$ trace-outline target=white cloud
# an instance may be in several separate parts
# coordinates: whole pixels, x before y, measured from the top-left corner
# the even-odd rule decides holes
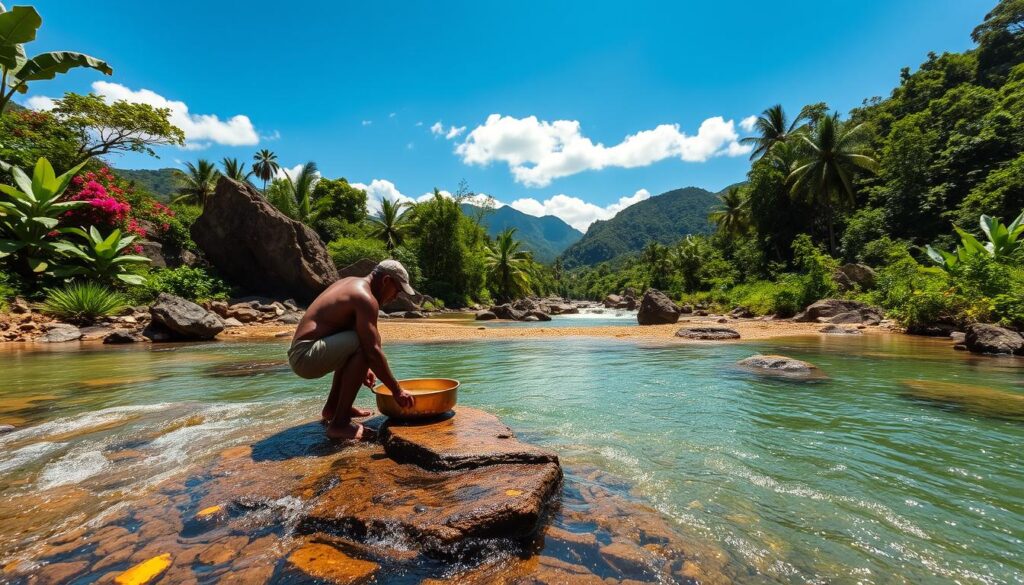
[[[740,145],[733,121],[718,117],[707,118],[701,124],[695,136],[681,132],[678,124],[665,124],[627,136],[620,143],[610,147],[592,141],[581,133],[579,121],[570,120],[542,121],[533,116],[521,118],[491,114],[483,125],[476,127],[455,150],[465,164],[485,165],[498,161],[508,165],[516,181],[530,187],[545,187],[553,180],[588,170],[597,170],[608,167],[632,168],[646,166],[673,156],[688,162],[703,162],[715,156],[738,156],[750,151],[749,147]]]
[[[384,199],[401,202],[412,202],[413,199],[401,193],[394,184],[390,181],[382,179],[373,179],[370,184],[358,183],[350,183],[353,187],[364,190],[367,194],[369,213],[378,213],[381,207],[381,201]]]
[[[186,142],[182,147],[183,150],[190,151],[199,151],[204,150],[210,147],[212,143],[206,142]]]
[[[32,96],[25,101],[24,106],[30,109],[40,111],[48,111],[53,109],[56,105],[54,99],[46,96]]]
[[[430,129],[431,133],[435,135],[440,135],[444,133],[444,127],[439,120],[432,125],[431,124]]]
[[[438,121],[430,126],[430,132],[436,136],[443,136],[448,140],[454,139],[464,133],[466,129],[466,126],[459,127],[451,126],[446,130],[441,121]]]
[[[446,139],[450,140],[457,137],[463,133],[467,128],[464,126],[456,128],[457,127],[452,126],[446,134],[445,137]]]
[[[298,164],[290,168],[284,167],[280,167],[275,174],[275,179],[281,179],[290,178],[294,181],[302,171],[305,165],[303,164]],[[320,172],[316,170],[315,174],[316,180],[319,180],[322,176]]]
[[[752,132],[756,123],[759,117],[755,115],[751,115],[741,120],[739,124],[740,128],[746,132]]]
[[[193,114],[183,101],[170,100],[148,89],[134,90],[120,84],[102,81],[92,83],[92,91],[109,103],[118,100],[147,104],[157,108],[168,108],[170,112],[170,122],[183,130],[187,142],[205,142],[231,146],[249,146],[258,144],[261,140],[249,117],[240,114],[223,121],[216,115],[208,114]],[[187,144],[186,148],[196,149]]]
[[[542,202],[532,198],[524,198],[516,200],[509,204],[513,208],[524,213],[535,216],[554,215],[578,230],[585,232],[594,221],[608,219],[627,207],[636,203],[650,198],[651,194],[645,189],[639,189],[631,196],[621,197],[617,202],[604,207],[589,203],[577,197],[561,194],[556,195]]]
[[[261,140],[268,141],[275,141],[280,139],[281,135],[278,130],[274,130],[272,133],[264,135],[260,135]]]
[[[372,120],[362,120],[361,123],[362,126],[367,126],[372,125]]]

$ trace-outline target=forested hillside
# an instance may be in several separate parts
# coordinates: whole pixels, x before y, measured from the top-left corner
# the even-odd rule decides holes
[[[160,201],[166,202],[173,198],[179,185],[175,177],[182,172],[173,168],[162,168],[164,169],[151,170],[139,169],[141,170],[114,169],[115,174],[142,187]]]
[[[561,255],[566,268],[590,265],[614,259],[622,255],[640,251],[650,241],[668,245],[686,234],[708,234],[714,229],[707,215],[717,202],[716,194],[697,187],[688,187],[667,192],[632,205],[623,210],[607,221],[598,221],[591,225],[584,237]]]
[[[483,211],[481,222],[487,233],[492,238],[508,228],[516,228],[515,237],[521,242],[524,249],[531,251],[538,262],[551,263],[565,249],[582,238],[583,234],[556,216],[536,217],[519,211],[508,206],[503,206],[499,208]],[[462,207],[464,213],[473,217],[481,213],[481,209],[464,203]]]

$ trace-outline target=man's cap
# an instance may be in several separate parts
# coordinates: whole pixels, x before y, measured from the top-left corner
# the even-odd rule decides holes
[[[404,292],[409,295],[417,294],[411,285],[408,273],[405,267],[398,261],[389,259],[381,262],[376,266],[375,270],[391,277],[398,282]]]

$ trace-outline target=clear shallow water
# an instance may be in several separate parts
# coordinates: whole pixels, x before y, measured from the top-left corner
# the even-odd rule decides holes
[[[689,536],[724,548],[738,574],[778,582],[933,582],[1024,583],[1024,475],[1021,468],[1024,422],[1000,415],[999,400],[964,410],[913,398],[900,380],[941,381],[1024,394],[1024,363],[1018,359],[981,358],[950,351],[944,343],[901,337],[865,336],[857,338],[819,338],[744,344],[652,346],[585,338],[454,344],[397,344],[387,348],[399,377],[439,375],[461,379],[460,403],[494,411],[526,439],[557,449],[566,465],[597,466],[628,480],[636,494],[673,519]],[[259,436],[259,425],[308,419],[318,412],[328,381],[300,381],[278,365],[285,346],[277,342],[181,346],[167,352],[136,348],[1,354],[0,424],[13,423],[23,429],[0,437],[0,517],[4,500],[25,492],[56,493],[73,488],[92,491],[98,508],[111,505],[223,449]],[[755,376],[734,367],[735,361],[757,352],[781,353],[816,363],[830,380],[809,384]],[[125,465],[104,456],[111,448],[126,449],[145,439],[151,451]],[[0,562],[8,548],[37,537],[45,528],[25,526],[0,545]],[[255,361],[257,375],[224,377]]]

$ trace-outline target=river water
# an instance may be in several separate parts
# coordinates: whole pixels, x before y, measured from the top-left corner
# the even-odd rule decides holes
[[[977,357],[950,350],[946,342],[892,335],[798,338],[755,343],[654,345],[583,337],[546,340],[386,345],[398,377],[444,376],[462,380],[459,403],[495,412],[524,439],[557,450],[565,467],[596,467],[627,481],[634,496],[651,504],[690,538],[723,549],[738,581],[797,583],[1024,583],[1024,359]],[[3,503],[37,493],[43,509],[49,495],[73,488],[93,495],[79,506],[102,508],[132,497],[229,447],[259,438],[261,426],[317,416],[328,382],[299,380],[281,365],[285,341],[0,352],[0,424],[14,424],[19,430],[0,436],[0,518],[8,517],[0,531],[0,567],[28,544],[55,531],[52,521],[13,525]],[[761,377],[737,368],[735,361],[756,353],[778,353],[816,363],[828,379],[813,382]],[[137,444],[146,444],[144,454],[122,460],[105,455]],[[373,406],[365,391],[358,404]]]

